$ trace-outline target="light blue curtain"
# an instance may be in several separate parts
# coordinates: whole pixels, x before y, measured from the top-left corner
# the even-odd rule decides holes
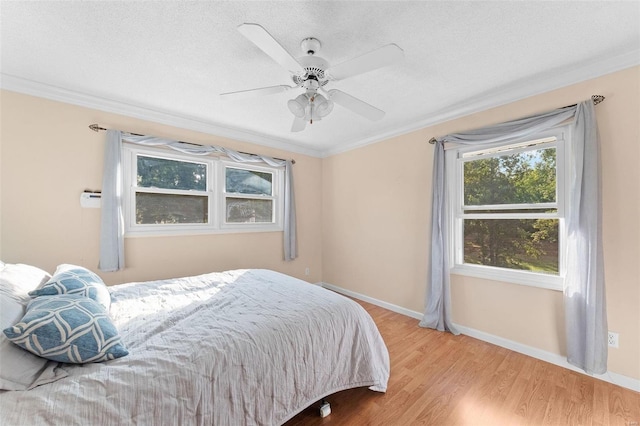
[[[436,329],[440,331],[448,331],[454,334],[459,334],[452,321],[451,314],[450,280],[449,271],[447,235],[448,235],[446,209],[445,156],[443,143],[437,143],[435,149],[433,171],[432,206],[431,249],[428,270],[426,306],[425,312],[419,326]]]
[[[431,254],[427,286],[426,307],[420,326],[456,332],[450,314],[450,293],[448,255],[446,237],[447,211],[446,202],[445,143],[482,146],[514,142],[556,126],[568,120],[572,120],[572,145],[569,151],[573,166],[569,171],[570,183],[570,200],[566,220],[568,235],[566,247],[567,265],[567,274],[564,287],[565,315],[567,335],[567,358],[570,363],[590,373],[602,373],[606,371],[607,355],[607,328],[604,274],[602,260],[598,136],[593,102],[589,100],[573,106],[464,133],[451,134],[437,139],[434,157],[434,185],[432,199]]]
[[[108,129],[105,148],[103,178],[101,200],[101,228],[99,269],[106,272],[118,271],[125,268],[124,251],[124,222],[122,208],[122,143],[121,132]]]
[[[284,257],[285,261],[294,260],[298,256],[296,220],[296,214],[294,192],[293,169],[293,165],[291,160],[287,160],[285,167],[285,176],[284,213]]]
[[[599,149],[599,140],[593,102],[584,102],[578,106],[573,127],[573,168],[571,172],[571,193],[569,215],[567,219],[568,236],[567,243],[567,275],[564,288],[564,299],[567,339],[567,361],[591,374],[602,374],[607,371],[608,335],[602,241],[601,219],[602,215]]]
[[[298,254],[297,246],[296,217],[293,182],[292,161],[276,159],[266,156],[241,153],[225,147],[193,144],[151,136],[137,135],[109,130],[107,134],[107,152],[105,156],[105,170],[103,180],[103,196],[100,266],[100,270],[113,271],[124,268],[123,248],[124,232],[121,201],[121,181],[122,177],[121,168],[121,151],[122,141],[147,146],[165,146],[183,153],[200,156],[214,154],[222,154],[237,162],[262,162],[274,167],[284,167],[285,186],[284,201],[284,251],[283,256],[285,261],[291,261],[297,258]],[[120,185],[119,194],[114,200],[118,203],[117,214],[115,209],[105,209],[105,193],[104,186],[107,179],[111,182],[117,179]],[[116,149],[110,141],[115,138],[119,141],[117,159],[115,152],[109,151]],[[116,215],[119,215],[117,233],[114,224]],[[115,264],[112,259],[119,258],[121,263]],[[103,269],[102,264],[111,269]]]

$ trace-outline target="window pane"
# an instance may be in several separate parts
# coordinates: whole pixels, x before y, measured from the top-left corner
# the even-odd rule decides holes
[[[206,191],[207,187],[207,176],[206,178],[207,168],[205,163],[196,163],[143,156],[139,155],[137,158],[137,186],[142,187],[153,187],[167,189]]]
[[[491,266],[553,274],[557,275],[559,271],[558,242],[558,226],[560,222],[556,219],[466,219],[464,223],[464,263]]]
[[[136,193],[136,224],[167,224],[190,223],[207,223],[208,217],[208,197],[204,196],[179,195],[167,194],[140,193]]]
[[[245,199],[239,198],[226,198],[226,223],[250,223],[254,222],[263,223],[273,223],[273,200],[267,200]]]
[[[251,170],[239,169],[227,167],[225,172],[226,174],[226,186],[225,188],[227,193],[235,193],[261,195],[272,195],[272,191],[273,173],[261,172]]]
[[[513,154],[464,162],[464,205],[473,205],[541,203],[556,202],[556,148],[546,148]]]

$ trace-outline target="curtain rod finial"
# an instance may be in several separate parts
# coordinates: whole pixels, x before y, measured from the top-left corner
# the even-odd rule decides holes
[[[89,125],[88,127],[92,130],[96,132],[99,132],[100,128],[101,129],[99,125],[94,123],[94,124]]]
[[[437,140],[436,139],[432,137],[428,142],[433,145],[436,144]]]
[[[596,105],[604,101],[605,99],[605,97],[601,95],[592,95],[591,98],[594,104],[595,105]]]

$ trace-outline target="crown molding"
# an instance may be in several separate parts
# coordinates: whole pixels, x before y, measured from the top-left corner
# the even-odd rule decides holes
[[[366,138],[347,141],[336,148],[323,151],[322,156],[327,157],[345,152],[445,122],[527,98],[629,68],[640,65],[640,50],[619,52],[581,65],[561,68],[544,72],[533,77],[520,80],[492,91],[483,93],[465,100],[465,101],[445,108],[420,120]]]
[[[343,141],[338,147],[325,150],[317,150],[284,141],[251,131],[223,126],[172,113],[154,110],[149,108],[82,93],[6,74],[0,72],[0,88],[25,94],[149,121],[282,150],[320,158],[325,158],[372,144],[438,124],[554,90],[635,66],[640,65],[640,50],[635,50],[618,52],[603,58],[574,66],[555,69],[504,86],[495,90],[478,95],[457,104],[452,105],[418,120],[413,120],[405,125],[377,132],[375,135]]]
[[[6,90],[102,111],[176,127],[240,141],[315,157],[322,157],[321,151],[308,148],[293,144],[261,134],[239,129],[231,128],[171,113],[155,110],[145,107],[82,93],[26,79],[8,74],[0,73],[0,88]]]

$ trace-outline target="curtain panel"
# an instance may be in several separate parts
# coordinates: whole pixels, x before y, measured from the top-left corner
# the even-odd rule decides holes
[[[122,206],[123,187],[122,182],[122,137],[120,131],[108,130],[105,148],[101,204],[101,227],[99,269],[106,272],[112,272],[124,269],[125,265],[124,256],[124,220]]]
[[[589,100],[578,104],[537,115],[463,133],[450,134],[437,139],[434,153],[431,238],[431,255],[429,261],[425,310],[420,326],[458,333],[451,319],[450,298],[449,265],[447,242],[447,213],[445,159],[445,144],[484,146],[514,142],[572,120],[571,162],[573,167],[568,172],[570,183],[570,198],[566,220],[568,232],[566,248],[567,267],[564,289],[565,322],[567,338],[567,361],[591,374],[607,372],[607,324],[601,229],[601,212],[599,142],[593,101]]]
[[[295,204],[293,184],[292,161],[288,160],[281,160],[266,156],[241,153],[222,146],[198,145],[150,136],[136,135],[108,129],[103,178],[101,236],[99,269],[105,271],[116,271],[124,268],[124,222],[122,210],[122,161],[121,154],[123,141],[130,143],[147,146],[164,146],[183,153],[196,156],[202,156],[216,154],[224,155],[236,162],[262,162],[274,167],[281,167],[285,168],[284,177],[284,251],[283,256],[285,261],[293,260],[298,257]]]

